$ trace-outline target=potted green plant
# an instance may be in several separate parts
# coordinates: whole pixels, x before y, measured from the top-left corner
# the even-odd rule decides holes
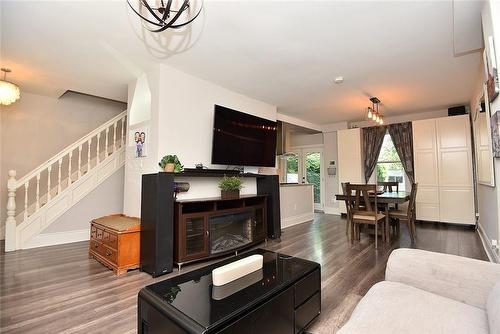
[[[183,166],[176,155],[167,155],[163,157],[159,163],[159,166],[166,172],[180,172],[183,170]]]
[[[234,176],[230,177],[225,176],[220,180],[218,185],[221,190],[221,198],[225,199],[230,198],[239,198],[241,188],[243,187],[242,182],[242,180],[238,177]]]

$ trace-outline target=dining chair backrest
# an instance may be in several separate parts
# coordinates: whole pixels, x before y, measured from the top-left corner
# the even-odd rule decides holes
[[[418,183],[413,183],[412,186],[409,202],[408,207],[408,215],[409,217],[413,215],[415,208],[416,197],[417,193]]]
[[[352,217],[351,216],[350,211],[350,207],[348,198],[347,193],[347,188],[350,183],[351,182],[345,182],[341,183],[343,194],[343,195],[347,196],[345,200],[344,200],[346,208],[348,218]]]
[[[346,189],[348,204],[350,208],[351,215],[357,214],[370,215],[372,214],[376,216],[377,200],[377,195],[376,188],[377,188],[375,184],[347,184]],[[371,203],[370,196],[374,197],[374,203]]]
[[[349,182],[345,182],[341,183],[343,194],[343,195],[347,195],[347,186],[351,183]],[[346,206],[348,206],[348,201],[346,197],[345,202]]]
[[[399,184],[398,182],[394,182],[390,181],[392,182],[378,182],[378,186],[381,187],[383,187],[383,191],[386,192],[394,192],[392,191],[398,192],[399,190]]]

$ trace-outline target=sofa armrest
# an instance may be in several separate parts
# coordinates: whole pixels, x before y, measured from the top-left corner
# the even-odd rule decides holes
[[[402,283],[470,305],[485,309],[488,295],[496,282],[500,280],[500,265],[488,262],[458,256],[419,250],[402,248],[393,251],[388,260],[385,280]]]

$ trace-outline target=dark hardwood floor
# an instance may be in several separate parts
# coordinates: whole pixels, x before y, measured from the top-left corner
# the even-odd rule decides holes
[[[136,270],[120,277],[113,276],[112,272],[93,260],[88,259],[88,242],[70,244],[0,254],[0,333],[135,333],[137,293],[143,286],[178,274],[177,272],[155,279]],[[314,222],[301,224],[284,230],[281,241],[271,241],[264,248],[320,262],[322,266],[322,314],[309,330],[313,333],[333,333],[344,323],[359,300],[373,284],[383,279],[387,258],[393,249],[401,247],[412,247],[405,226],[401,226],[401,236],[394,238],[390,245],[379,244],[379,250],[375,251],[372,238],[362,234],[361,242],[352,244],[347,239],[345,232],[345,221],[337,216],[317,214]],[[429,224],[417,224],[417,248],[487,260],[479,238],[475,231],[457,227]],[[207,262],[184,267],[182,273],[207,264]]]

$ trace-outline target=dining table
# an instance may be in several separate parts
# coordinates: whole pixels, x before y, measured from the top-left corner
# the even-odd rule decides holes
[[[401,191],[388,191],[382,192],[377,192],[377,206],[384,206],[385,222],[387,228],[389,225],[389,209],[392,204],[396,205],[405,203],[410,200],[411,192]],[[343,194],[336,194],[335,196],[338,201],[343,201],[347,200],[347,195]],[[389,229],[385,228],[385,234],[384,239],[389,242],[390,238]],[[369,196],[370,202],[375,202],[375,194]]]

